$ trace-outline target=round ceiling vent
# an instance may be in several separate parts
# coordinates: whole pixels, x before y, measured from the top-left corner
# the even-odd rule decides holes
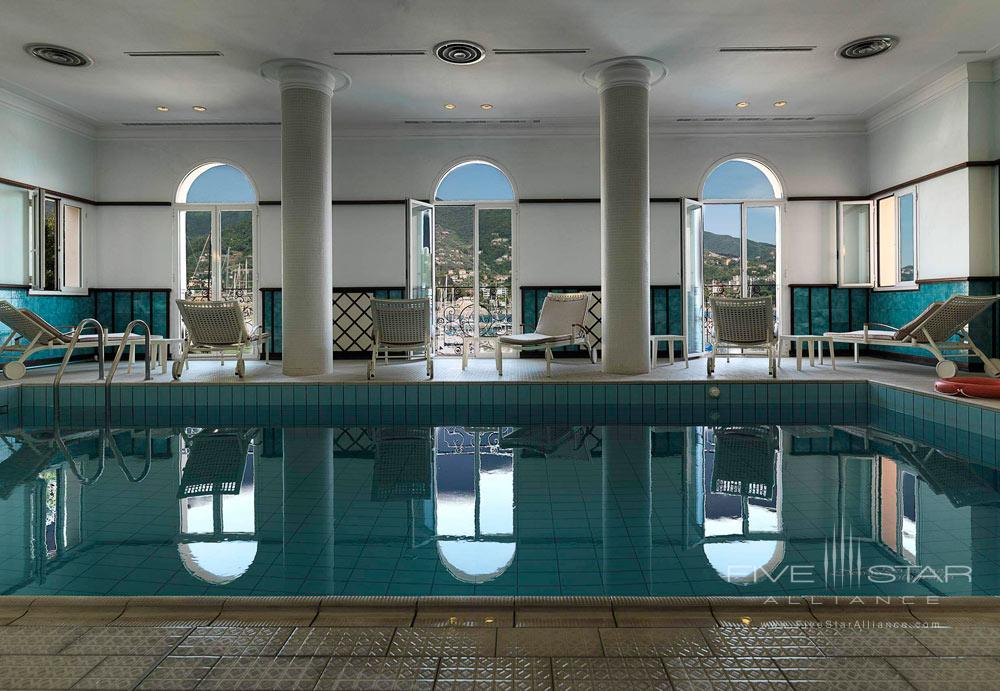
[[[838,56],[848,59],[861,59],[873,57],[879,55],[888,51],[895,47],[900,41],[897,37],[889,35],[881,35],[867,37],[853,41],[841,47],[838,52]]]
[[[64,47],[55,45],[38,43],[27,44],[24,48],[28,53],[42,60],[59,66],[76,67],[81,67],[91,65],[93,61],[88,57],[77,51]]]
[[[479,44],[469,41],[463,41],[457,40],[443,42],[435,46],[434,51],[435,55],[441,60],[446,63],[457,65],[468,65],[477,63],[483,60],[485,56],[485,49]]]

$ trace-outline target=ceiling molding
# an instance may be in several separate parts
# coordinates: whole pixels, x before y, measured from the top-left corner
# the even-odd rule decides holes
[[[0,79],[0,105],[60,128],[91,139],[95,138],[98,129],[94,124],[67,112],[44,103],[34,97],[18,93],[12,89],[21,89],[5,81]]]
[[[940,77],[924,87],[912,93],[873,115],[867,121],[867,132],[873,132],[901,118],[933,101],[946,95],[957,89],[967,85],[972,81],[981,81],[981,71],[977,68],[970,69],[970,65],[979,63],[964,64]]]

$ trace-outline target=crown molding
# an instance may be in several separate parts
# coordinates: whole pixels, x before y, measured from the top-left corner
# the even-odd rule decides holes
[[[906,96],[873,115],[867,119],[867,132],[873,132],[923,107],[929,103],[973,82],[993,81],[992,66],[985,62],[963,64],[936,79],[929,84]]]
[[[11,83],[0,79],[0,105],[60,128],[91,139],[96,138],[97,128],[93,122],[42,102],[38,96]]]

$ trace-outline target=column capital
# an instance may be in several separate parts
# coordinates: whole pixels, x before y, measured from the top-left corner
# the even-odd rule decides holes
[[[648,88],[662,80],[668,73],[666,66],[658,59],[641,56],[622,56],[598,62],[590,66],[582,75],[583,80],[590,86],[600,91],[617,86],[636,86]]]
[[[278,59],[267,61],[260,66],[260,73],[266,80],[277,82],[282,90],[290,88],[304,88],[322,91],[330,95],[351,85],[351,77],[344,72],[326,64],[309,60],[291,58],[293,59]]]

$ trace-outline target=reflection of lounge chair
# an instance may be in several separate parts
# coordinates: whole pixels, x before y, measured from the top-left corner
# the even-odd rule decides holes
[[[51,463],[57,452],[50,443],[33,439],[27,435],[16,435],[5,432],[0,438],[0,449],[5,457],[0,462],[0,499],[7,499],[17,487],[35,478]]]
[[[228,352],[235,352],[237,357],[236,373],[238,377],[243,377],[245,370],[244,354],[248,346],[259,343],[264,347],[265,360],[270,361],[266,343],[270,340],[270,334],[261,330],[258,325],[252,332],[248,332],[243,310],[238,301],[196,301],[176,300],[186,331],[186,337],[180,359],[173,363],[173,379],[180,379],[186,361],[191,354],[219,354],[223,356]]]
[[[421,352],[426,360],[427,376],[433,380],[433,351],[430,327],[430,300],[425,298],[411,299],[374,299],[370,300],[372,319],[372,356],[367,373],[369,379],[374,379],[377,360],[380,350],[384,355],[384,362],[388,362],[390,351],[405,351],[409,357],[413,352]]]
[[[189,441],[190,448],[177,494],[178,498],[224,494],[239,494],[247,462],[249,446],[256,433],[256,428],[248,431],[231,430],[203,431],[193,436]]]
[[[382,501],[404,499],[429,499],[431,495],[431,467],[433,460],[433,441],[430,428],[381,427],[372,432],[375,439],[375,459],[371,492],[373,501]]]
[[[516,428],[499,440],[499,447],[506,449],[518,449],[531,451],[543,457],[559,454],[570,455],[586,455],[583,445],[588,428],[567,426],[528,426]]]
[[[715,493],[768,499],[772,497],[776,482],[775,465],[775,454],[777,447],[776,435],[771,427],[752,427],[748,428],[719,428],[714,431],[715,452],[712,476],[712,488]]]
[[[497,373],[502,376],[503,372],[502,355],[503,345],[521,350],[528,349],[544,349],[546,362],[546,375],[551,378],[552,348],[571,345],[583,345],[591,354],[592,362],[594,356],[587,338],[588,332],[584,324],[591,294],[582,293],[547,293],[534,332],[498,337],[495,356]]]
[[[731,298],[713,297],[709,299],[712,315],[712,332],[709,338],[712,348],[707,357],[707,373],[714,374],[716,357],[756,357],[765,356],[768,360],[768,374],[776,377],[776,362],[778,342],[774,326],[774,309],[772,297],[768,296],[751,298]]]
[[[929,352],[937,359],[936,370],[939,377],[946,378],[955,376],[958,369],[956,363],[946,357],[978,358],[982,363],[987,374],[994,377],[1000,376],[1000,361],[990,359],[973,342],[967,330],[968,323],[994,305],[1000,296],[977,296],[955,295],[942,303],[934,302],[913,320],[899,328],[867,322],[862,330],[847,332],[827,332],[825,336],[832,337],[833,341],[854,344],[854,362],[858,362],[860,345],[913,348],[919,348]],[[957,336],[959,340],[948,340]]]
[[[30,310],[21,310],[6,301],[0,300],[0,321],[9,328],[10,332],[0,345],[0,357],[7,355],[15,355],[16,359],[7,362],[1,367],[5,378],[14,380],[22,378],[25,373],[25,364],[28,358],[41,351],[69,349],[76,334],[82,330],[82,325],[72,330],[63,331],[48,322]],[[97,349],[99,344],[98,334],[80,332],[74,348]],[[123,334],[104,334],[104,346],[120,346]],[[144,342],[144,337],[137,335],[130,335],[129,344],[136,344]]]

